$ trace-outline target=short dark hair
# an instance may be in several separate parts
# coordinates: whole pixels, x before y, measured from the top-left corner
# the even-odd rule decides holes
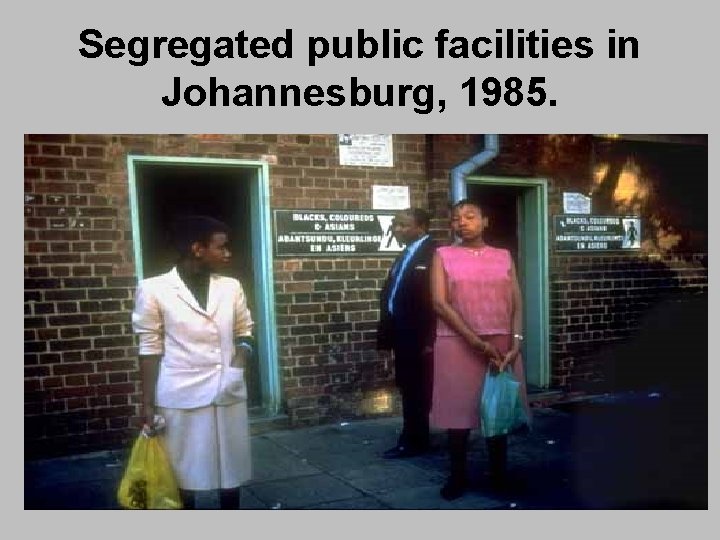
[[[463,206],[473,206],[479,209],[480,213],[484,215],[484,211],[482,206],[480,202],[476,199],[467,198],[463,198],[452,205],[451,210],[453,212],[459,208]]]
[[[215,233],[222,233],[229,234],[230,228],[224,223],[212,217],[201,215],[187,215],[176,218],[173,222],[171,228],[172,243],[182,257],[189,255],[192,244],[198,242],[207,245]]]
[[[426,230],[428,230],[430,225],[430,217],[428,212],[423,209],[419,208],[409,208],[401,211],[399,213],[408,215],[412,217],[417,225],[421,227]]]

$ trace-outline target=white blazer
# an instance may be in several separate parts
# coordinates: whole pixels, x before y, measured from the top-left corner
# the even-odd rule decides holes
[[[251,335],[253,324],[242,286],[236,279],[211,274],[208,296],[207,310],[202,309],[177,273],[175,267],[168,273],[141,281],[137,288],[132,321],[134,331],[139,335],[139,355],[162,355],[156,390],[156,406],[187,409],[203,407],[211,404],[227,405],[247,400],[247,393],[243,369],[230,366],[235,350],[234,337]]]

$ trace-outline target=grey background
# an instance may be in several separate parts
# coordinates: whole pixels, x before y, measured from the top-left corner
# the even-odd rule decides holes
[[[717,50],[711,13],[703,1],[641,3],[630,0],[469,3],[458,0],[437,2],[331,1],[249,3],[245,2],[148,2],[131,0],[114,3],[86,1],[49,3],[37,8],[18,3],[16,13],[7,17],[6,54],[15,58],[11,70],[19,76],[4,78],[16,113],[26,110],[23,120],[25,131],[40,131],[45,126],[88,131],[229,132],[255,131],[276,132],[334,132],[341,126],[360,132],[582,132],[630,132],[705,131],[691,106],[713,102],[717,75],[710,51]],[[177,74],[186,83],[206,84],[211,75],[231,88],[238,84],[348,84],[352,74],[367,84],[434,84],[435,95],[446,100],[446,112],[419,115],[409,107],[254,107],[164,106],[161,101]],[[86,28],[100,29],[104,39],[115,35],[127,41],[133,36],[232,37],[241,29],[251,36],[273,37],[293,28],[293,59],[214,59],[205,67],[192,66],[190,58],[174,59],[166,55],[141,67],[130,66],[128,57],[87,59],[80,55],[80,33]],[[594,54],[588,59],[437,59],[433,37],[444,26],[451,34],[472,38],[482,35],[494,37],[496,28],[549,29],[549,36],[591,37]],[[378,37],[384,27],[423,38],[425,55],[417,59],[325,59],[316,67],[307,66],[307,38],[312,35],[337,36],[355,35],[359,27]],[[548,97],[557,100],[557,107],[505,106],[468,108],[461,85],[469,76],[522,77],[526,86],[531,76],[546,76]],[[608,29],[639,39],[639,59],[607,59]]]

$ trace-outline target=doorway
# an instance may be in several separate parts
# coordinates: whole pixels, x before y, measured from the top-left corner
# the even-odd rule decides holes
[[[547,184],[544,179],[491,177],[467,177],[467,196],[480,202],[489,219],[489,226],[484,236],[488,244],[509,250],[515,262],[523,296],[524,312],[524,340],[522,346],[528,389],[533,390],[547,389],[550,381],[549,348],[549,302],[547,204]]]
[[[257,343],[257,362],[250,363],[245,370],[248,393],[248,408],[251,416],[271,416],[278,413],[280,404],[272,273],[267,164],[238,160],[128,156],[128,173],[136,271],[139,280],[167,272],[174,266],[176,257],[169,238],[168,227],[177,216],[192,214],[210,215],[228,224],[232,230],[229,241],[232,258],[228,275],[238,279],[243,285],[255,325],[253,332]]]

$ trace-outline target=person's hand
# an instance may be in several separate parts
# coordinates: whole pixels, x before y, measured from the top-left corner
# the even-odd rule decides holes
[[[245,346],[240,346],[236,347],[236,351],[231,361],[231,367],[240,368],[244,369],[249,358],[251,353]]]
[[[153,437],[159,434],[164,428],[165,430],[166,422],[164,417],[156,414],[150,423],[147,422],[143,424],[141,432],[145,437]]]
[[[155,409],[154,405],[144,404],[142,417],[143,419],[143,423],[141,427],[141,431],[144,435],[149,436],[153,436],[155,433],[154,429]]]
[[[493,344],[488,344],[487,349],[488,349],[487,354],[490,361],[499,371],[503,361],[503,357],[497,348]]]
[[[508,351],[503,357],[501,362],[498,366],[498,371],[503,371],[508,364],[513,364],[519,353],[519,349],[514,347]]]
[[[488,342],[483,340],[476,336],[472,343],[473,348],[474,348],[483,354],[487,356],[488,360],[495,366],[498,368],[503,359],[499,352],[495,346]]]
[[[236,353],[231,360],[230,366],[236,368],[245,368],[245,358],[244,354]]]

